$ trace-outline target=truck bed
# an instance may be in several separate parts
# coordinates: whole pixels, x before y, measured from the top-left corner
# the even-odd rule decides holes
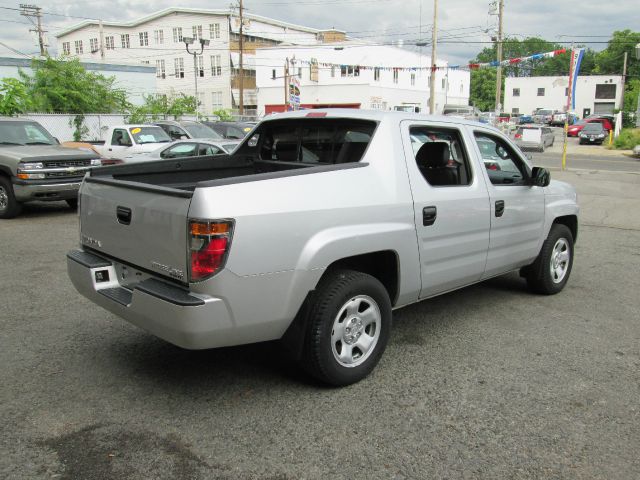
[[[171,189],[182,191],[186,197],[198,185],[203,187],[250,181],[256,181],[287,176],[361,167],[367,165],[362,163],[330,165],[322,165],[266,160],[255,160],[249,156],[230,155],[224,156],[212,156],[134,163],[123,165],[101,167],[93,170],[87,180],[89,182],[124,185],[128,187],[148,190]]]

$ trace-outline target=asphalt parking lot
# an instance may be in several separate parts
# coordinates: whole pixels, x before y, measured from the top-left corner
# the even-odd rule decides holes
[[[637,479],[640,469],[640,316],[640,174],[578,170],[551,174],[576,184],[583,210],[573,272],[567,288],[560,295],[545,297],[530,294],[515,273],[396,311],[391,341],[380,364],[368,379],[345,389],[327,389],[307,380],[279,354],[277,343],[194,352],[182,350],[146,334],[81,298],[66,279],[65,253],[78,242],[77,216],[61,203],[29,206],[22,217],[0,223],[0,295],[2,327],[0,413],[2,420],[0,477],[15,479],[303,479]]]

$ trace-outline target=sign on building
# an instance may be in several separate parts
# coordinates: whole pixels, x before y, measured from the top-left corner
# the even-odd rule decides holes
[[[300,106],[300,80],[296,75],[291,75],[289,82],[289,103],[292,110],[298,110]]]
[[[318,82],[318,77],[319,73],[318,62],[316,58],[311,58],[310,63],[310,80],[316,82]]]

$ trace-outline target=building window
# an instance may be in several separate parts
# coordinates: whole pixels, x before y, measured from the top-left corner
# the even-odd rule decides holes
[[[213,110],[217,110],[222,108],[223,107],[222,102],[222,91],[215,91],[213,92],[212,93],[212,106]]]
[[[519,108],[512,108],[512,114],[519,114]]]
[[[221,74],[221,55],[213,55],[210,57],[211,61],[211,75],[215,77],[216,76],[220,76]]]
[[[94,53],[98,51],[99,50],[98,43],[98,39],[96,38],[90,38],[90,49],[91,53]]]
[[[300,80],[302,80],[302,67],[298,67],[298,75],[297,75]]]
[[[174,61],[174,72],[175,78],[184,78],[184,59],[182,58],[175,58]]]
[[[595,99],[616,99],[616,84],[597,84],[596,86]]]
[[[332,65],[331,68],[331,77],[334,78],[335,76],[335,66]]]
[[[74,42],[75,48],[76,55],[77,54],[83,54],[83,44],[82,40],[77,40]]]
[[[569,93],[569,89],[567,86],[565,89],[565,97],[568,97]]]
[[[174,43],[180,43],[183,41],[182,32],[182,28],[180,27],[174,27],[173,30],[173,39]]]
[[[129,34],[124,34],[122,35],[121,36],[121,44],[122,48],[130,48],[130,38]]]
[[[537,96],[545,96],[545,88],[538,88],[537,91]]]
[[[513,97],[519,97],[520,95],[520,88],[513,88],[512,93]]]
[[[164,43],[164,31],[162,30],[154,30],[154,36],[155,44],[160,45]]]
[[[380,69],[379,67],[375,67],[374,70],[374,81],[380,81]]]
[[[70,49],[70,42],[63,42],[62,47],[63,45],[63,54],[66,55],[70,55],[71,50]]]
[[[202,25],[195,25],[193,26],[192,27],[192,35],[195,40],[197,40],[203,38],[202,35],[203,32]]]
[[[442,82],[442,90],[445,90],[446,86],[446,78],[443,78],[441,84]]]
[[[115,45],[114,36],[106,36],[105,39],[105,45],[107,50],[113,50],[115,49]]]
[[[341,77],[355,77],[359,76],[359,66],[343,66],[345,65],[341,66]]]
[[[156,60],[156,77],[158,78],[162,78],[162,79],[166,78],[165,65],[165,60]]]
[[[399,72],[398,69],[393,69],[393,83],[396,84],[398,83],[399,76]]]
[[[275,80],[276,78],[276,70],[274,69],[272,69],[272,80]]]
[[[410,80],[411,86],[415,86],[415,73],[411,73]]]
[[[220,37],[220,24],[218,23],[213,23],[209,25],[209,31],[210,39],[219,39]]]
[[[198,76],[203,77],[204,77],[204,60],[202,56],[198,56],[197,58],[198,72]]]
[[[147,46],[149,45],[148,38],[148,32],[140,32],[139,34],[140,46]]]

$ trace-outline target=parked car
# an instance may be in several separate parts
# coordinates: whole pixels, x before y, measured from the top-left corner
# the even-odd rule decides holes
[[[77,194],[82,178],[90,168],[101,165],[100,156],[94,152],[61,146],[56,138],[37,122],[26,119],[5,117],[0,119],[0,219],[14,218],[21,212],[23,203],[34,201],[66,201],[70,207],[75,208],[77,204]]]
[[[105,141],[94,142],[90,142],[91,146],[106,160],[102,163],[120,163],[128,161],[138,155],[143,155],[155,150],[162,145],[172,141],[166,133],[159,126],[139,124],[141,125],[117,125],[109,128]]]
[[[207,139],[222,140],[224,137],[201,122],[195,121],[179,121],[163,120],[154,122],[154,124],[162,128],[172,140],[191,139]]]
[[[547,125],[551,123],[554,111],[550,109],[537,109],[532,116],[535,124],[545,124]]]
[[[552,119],[550,123],[551,126],[564,126],[568,118],[568,124],[573,125],[578,119],[578,115],[574,112],[557,112],[553,114]]]
[[[460,105],[445,105],[443,109],[443,116],[450,116],[467,120],[478,121],[482,114],[478,109],[472,106]]]
[[[592,122],[586,124],[580,132],[579,135],[579,142],[581,145],[586,143],[591,144],[602,144],[606,138],[607,134],[602,124],[598,122]]]
[[[555,135],[553,131],[550,127],[537,125],[529,125],[527,126],[521,126],[517,127],[514,137],[516,143],[522,150],[526,150],[530,149],[542,152],[548,147],[554,145]]]
[[[531,124],[535,123],[534,122],[533,117],[530,115],[523,115],[525,114],[518,116],[517,123],[518,125]]]
[[[604,118],[596,117],[598,118],[589,118],[582,120],[578,121],[573,125],[568,128],[567,135],[571,137],[577,137],[582,129],[589,123],[600,123],[607,132],[613,130],[613,126],[608,119]]]
[[[241,140],[253,129],[254,125],[240,122],[217,122],[203,121],[202,123],[210,128],[226,139],[236,139]]]
[[[86,176],[80,194],[80,247],[67,254],[68,275],[77,290],[98,305],[161,338],[187,349],[203,349],[280,339],[289,352],[313,376],[326,383],[341,386],[355,383],[369,374],[380,359],[391,334],[392,310],[518,269],[534,292],[553,295],[564,288],[571,272],[578,221],[577,197],[573,186],[551,180],[548,169],[532,167],[511,140],[493,128],[472,122],[407,113],[332,109],[285,113],[263,120],[230,156],[211,163],[196,157],[175,162],[151,162],[103,168]],[[513,168],[505,171],[487,171],[475,141],[492,142]],[[423,143],[415,155],[411,138],[437,138]],[[103,317],[97,310],[87,310],[92,316]],[[547,308],[539,299],[537,309]]]
[[[633,150],[633,156],[639,158],[640,158],[640,145],[636,145]]]
[[[202,139],[197,141],[189,139],[190,140],[182,140],[174,142],[167,146],[163,146],[156,150],[147,154],[137,156],[131,160],[140,161],[144,161],[203,156],[220,155],[228,154],[235,149],[240,142],[239,141],[227,140],[220,141],[214,140],[206,140]]]

